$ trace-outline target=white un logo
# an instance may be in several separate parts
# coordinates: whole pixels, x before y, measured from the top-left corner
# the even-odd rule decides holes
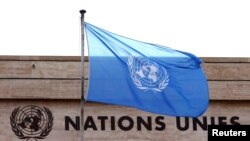
[[[162,92],[167,86],[169,81],[169,77],[166,69],[155,62],[147,58],[144,58],[140,59],[133,56],[129,56],[128,58],[128,62],[127,62],[130,73],[130,75],[136,87],[142,90],[146,91],[150,90],[156,92]]]

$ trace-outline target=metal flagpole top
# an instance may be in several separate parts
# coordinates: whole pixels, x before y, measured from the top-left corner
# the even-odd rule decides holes
[[[83,9],[79,11],[81,14],[82,15],[84,15],[86,12],[87,11]]]
[[[81,21],[84,22],[83,19],[84,19],[84,15],[86,12],[87,11],[83,9],[79,11],[81,15]]]

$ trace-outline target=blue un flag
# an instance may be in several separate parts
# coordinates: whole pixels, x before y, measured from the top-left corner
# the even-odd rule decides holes
[[[170,48],[159,45],[142,42],[121,36],[110,32],[95,26],[85,22],[85,26],[89,50],[89,61],[90,65],[89,84],[87,100],[97,102],[133,107],[144,111],[171,116],[197,117],[206,111],[209,101],[207,80],[201,67],[202,61],[192,54],[175,50]]]

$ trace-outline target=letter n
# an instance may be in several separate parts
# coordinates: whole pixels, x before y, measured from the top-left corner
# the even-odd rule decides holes
[[[76,130],[80,130],[80,117],[78,116],[75,117],[75,123],[69,116],[65,116],[65,130],[69,130],[69,125],[70,125]]]

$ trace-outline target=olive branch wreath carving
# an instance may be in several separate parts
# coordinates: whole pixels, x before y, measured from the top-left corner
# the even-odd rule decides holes
[[[39,139],[43,139],[47,136],[48,136],[51,131],[53,126],[53,122],[54,118],[51,111],[48,108],[44,107],[43,107],[48,117],[48,122],[46,128],[41,132],[39,136],[32,137],[28,136],[25,136],[18,128],[17,124],[15,120],[18,112],[19,112],[20,107],[16,108],[15,108],[12,113],[10,117],[10,122],[12,130],[19,139],[25,139],[29,140],[30,138]]]

